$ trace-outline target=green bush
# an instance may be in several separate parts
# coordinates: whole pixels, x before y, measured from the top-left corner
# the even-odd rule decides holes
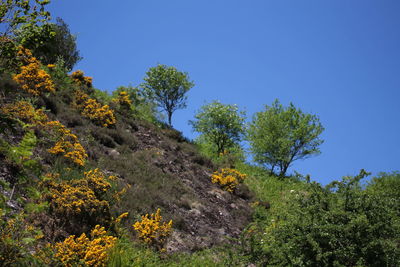
[[[398,192],[386,190],[380,190],[382,184],[389,183],[400,183],[394,178],[376,178],[365,191],[361,185],[360,180],[367,174],[362,170],[359,175],[352,177],[345,177],[340,181],[336,181],[324,187],[316,183],[309,183],[306,190],[294,190],[289,193],[286,199],[287,203],[286,209],[282,210],[278,216],[267,222],[262,234],[255,243],[258,253],[262,252],[259,258],[264,260],[264,264],[275,266],[400,266],[400,252],[398,248],[400,237],[400,225],[398,209],[398,205],[392,205],[399,202]]]
[[[25,25],[16,31],[16,41],[26,48],[30,49],[35,57],[39,59],[44,64],[55,64],[60,58],[64,63],[65,68],[69,71],[74,67],[74,65],[82,59],[76,45],[76,36],[71,34],[68,26],[61,18],[57,18],[57,23],[46,23],[37,27],[30,27],[29,25]]]

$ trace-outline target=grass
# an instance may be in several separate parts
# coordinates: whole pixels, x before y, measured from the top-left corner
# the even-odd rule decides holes
[[[157,252],[151,249],[136,243],[134,243],[125,237],[121,237],[111,253],[107,267],[114,267],[131,266],[162,267],[162,266],[169,267],[201,267],[208,266],[206,267],[229,266],[246,266],[245,262],[229,248],[216,248],[199,251],[191,254],[187,253],[180,253],[168,254],[161,252]]]

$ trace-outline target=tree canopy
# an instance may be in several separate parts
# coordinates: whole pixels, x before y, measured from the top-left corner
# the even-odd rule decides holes
[[[189,121],[195,131],[201,133],[205,139],[216,147],[216,152],[218,155],[231,148],[239,144],[244,134],[244,112],[239,110],[236,105],[226,105],[216,101],[203,106],[195,116],[196,121]]]
[[[279,176],[284,176],[287,170],[294,161],[307,158],[320,153],[319,146],[324,142],[319,137],[324,129],[316,115],[306,114],[296,107],[291,103],[287,108],[283,107],[277,99],[271,106],[265,106],[265,110],[260,112],[256,113],[248,129],[247,138],[250,143],[250,149],[254,156],[254,160],[260,164],[268,166],[273,174],[275,168],[279,168]]]
[[[189,80],[188,74],[183,72],[178,71],[175,67],[163,65],[160,64],[155,67],[150,68],[145,77],[144,80],[143,86],[148,96],[155,101],[160,108],[167,112],[169,126],[172,126],[172,116],[173,112],[186,107],[187,96],[185,94],[194,86],[193,82]]]
[[[74,67],[74,65],[82,59],[76,44],[76,36],[71,34],[68,26],[61,18],[57,18],[57,23],[46,23],[40,26],[34,28],[23,26],[18,30],[15,31],[16,41],[26,48],[30,49],[35,57],[36,57],[44,64],[55,64],[59,59],[63,60],[64,67],[69,71]]]
[[[6,36],[11,34],[21,25],[26,25],[29,27],[35,27],[39,24],[48,21],[50,18],[50,14],[45,8],[50,2],[50,0],[36,0],[32,1],[24,0],[5,0],[0,3],[0,22],[1,26],[0,29],[1,35]]]

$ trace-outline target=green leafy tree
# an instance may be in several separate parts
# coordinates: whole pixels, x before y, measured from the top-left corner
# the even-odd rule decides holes
[[[17,49],[17,45],[14,39],[14,32],[23,25],[25,28],[29,28],[32,31],[50,19],[50,13],[44,9],[51,2],[48,0],[36,0],[32,1],[24,0],[3,0],[0,4],[0,74],[6,71],[14,71],[18,68],[16,60]]]
[[[317,116],[303,113],[300,109],[296,108],[292,103],[286,109],[281,105],[277,99],[271,106],[266,106],[264,111],[256,113],[248,129],[247,138],[251,146],[251,152],[253,153],[255,161],[262,165],[268,166],[273,174],[276,167],[279,169],[279,176],[283,177],[290,166],[294,161],[307,158],[320,153],[319,146],[324,142],[318,137],[324,130]]]
[[[215,101],[203,106],[195,116],[196,121],[189,121],[195,131],[201,133],[204,139],[215,147],[217,155],[219,155],[227,150],[237,147],[242,139],[245,131],[244,129],[245,113],[244,111],[240,111],[236,105],[225,105],[219,102]]]
[[[167,113],[169,126],[173,126],[171,121],[173,112],[186,107],[187,96],[185,95],[194,85],[194,83],[190,81],[187,73],[178,71],[175,67],[163,65],[158,65],[149,69],[144,80],[146,82],[142,85],[147,95],[157,103],[157,105]]]
[[[26,0],[3,0],[0,4],[0,31],[2,36],[7,36],[12,34],[18,27],[22,25],[26,25],[30,27],[35,27],[39,24],[48,21],[50,17],[50,13],[45,10],[45,6],[49,4],[51,0],[36,0],[32,1]]]
[[[68,26],[61,18],[57,18],[57,23],[47,23],[35,28],[23,26],[18,30],[15,31],[17,42],[26,48],[30,49],[35,57],[36,57],[44,64],[55,64],[60,59],[62,59],[64,63],[64,67],[70,72],[76,63],[82,59],[76,45],[76,36],[71,34]]]

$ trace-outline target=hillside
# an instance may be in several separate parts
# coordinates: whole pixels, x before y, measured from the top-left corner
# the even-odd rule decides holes
[[[187,107],[187,93],[194,85],[187,73],[179,71],[174,67],[159,64],[149,69],[139,87],[121,86],[112,91],[101,91],[93,86],[93,79],[80,70],[72,71],[73,67],[81,58],[67,24],[60,19],[55,23],[49,23],[50,15],[44,8],[49,1],[8,1],[1,4],[0,23],[8,24],[10,31],[5,30],[0,38],[0,266],[246,266],[400,266],[400,172],[382,173],[364,182],[371,174],[362,168],[355,176],[345,176],[326,185],[319,184],[314,177],[290,171],[294,161],[321,154],[323,126],[317,115],[304,112],[293,104],[285,107],[278,99],[257,113],[248,122],[245,112],[236,105],[213,101],[203,106],[188,124],[201,135],[195,140],[190,140],[172,126],[174,111]],[[242,146],[245,140],[249,151]]]
[[[79,98],[84,94],[100,105],[106,105],[96,98],[97,89],[66,76],[52,92],[33,95],[20,89],[13,79],[5,74],[2,79],[1,94],[1,166],[0,173],[5,219],[24,213],[25,221],[43,234],[35,249],[39,248],[47,242],[60,242],[69,236],[87,233],[97,224],[113,228],[112,218],[128,211],[128,216],[123,222],[129,238],[136,239],[132,224],[139,219],[141,215],[153,213],[159,208],[165,221],[173,221],[173,230],[171,235],[163,245],[168,252],[192,252],[197,250],[235,242],[250,221],[252,210],[249,205],[252,198],[250,191],[243,185],[232,193],[223,190],[217,185],[212,183],[210,177],[218,168],[211,160],[201,155],[195,145],[185,138],[177,131],[162,123],[157,125],[144,120],[132,111],[123,108],[115,103],[111,103],[115,123],[110,126],[100,125],[96,120],[84,115],[79,108]],[[99,207],[102,211],[94,211],[96,204],[87,211],[83,211],[85,204],[72,211],[67,209],[61,212],[57,212],[58,205],[76,205],[66,198],[61,204],[47,193],[63,183],[73,183],[80,180],[86,173],[98,169],[105,177],[110,175],[117,178],[111,183],[115,195],[97,195],[98,200],[108,202],[107,207]],[[64,135],[61,140],[81,145],[80,150],[64,146],[58,140],[60,130]],[[73,194],[65,198],[81,197]],[[58,144],[60,152],[54,151]],[[61,195],[67,192],[60,189]],[[116,194],[120,200],[115,202]],[[71,157],[65,155],[77,153]],[[51,184],[57,181],[59,185]]]

